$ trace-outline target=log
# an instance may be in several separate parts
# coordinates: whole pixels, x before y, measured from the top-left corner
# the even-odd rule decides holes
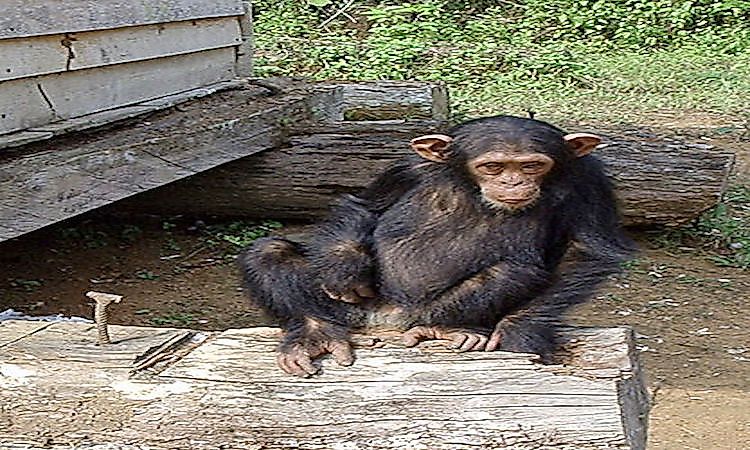
[[[325,215],[331,203],[341,194],[356,192],[371,181],[392,162],[411,152],[408,143],[410,138],[444,129],[446,124],[438,120],[403,121],[338,122],[297,129],[299,135],[291,137],[287,146],[242,159],[168,187],[150,196],[142,198],[144,209],[178,213],[289,219],[316,219]],[[598,153],[615,184],[625,222],[628,226],[679,225],[690,221],[718,202],[725,189],[734,159],[734,154],[703,144],[692,144],[645,134],[604,134],[607,140]]]
[[[187,100],[182,94],[145,103],[134,111],[127,109],[118,114],[81,121],[76,119],[38,130],[51,135],[64,134],[53,140],[5,150],[0,154],[0,242],[82,213],[195,174],[257,152],[280,146],[285,139],[287,122],[299,123],[310,119],[308,96],[286,95],[269,99],[262,88],[250,87],[244,90],[222,92],[203,100],[183,105],[180,110],[165,112],[133,127],[103,130],[85,136],[63,133],[77,129],[84,129],[110,119],[123,118],[165,106]]]
[[[119,448],[186,449],[192,448],[307,449],[407,449],[464,450],[480,448],[503,449],[645,449],[649,399],[634,346],[633,331],[627,328],[570,328],[563,332],[565,342],[558,364],[540,365],[533,355],[501,352],[457,354],[434,342],[406,349],[391,334],[356,336],[357,360],[352,367],[340,367],[329,359],[321,361],[321,375],[305,380],[283,374],[276,366],[274,350],[280,333],[276,328],[250,328],[211,333],[159,328],[112,326],[113,344],[95,347],[96,329],[92,324],[61,323],[47,324],[11,321],[0,323],[0,384],[0,440],[7,449]],[[160,361],[153,367],[137,369],[146,360]]]

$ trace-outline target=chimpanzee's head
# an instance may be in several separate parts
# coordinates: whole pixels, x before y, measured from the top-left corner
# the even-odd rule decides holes
[[[532,206],[540,196],[546,180],[565,172],[565,168],[575,159],[590,154],[602,140],[599,136],[585,133],[566,134],[561,130],[542,121],[510,116],[496,116],[469,121],[450,130],[447,135],[438,134],[419,137],[412,140],[411,145],[415,152],[430,161],[446,164],[467,175],[478,187],[485,202],[494,208],[513,211]]]

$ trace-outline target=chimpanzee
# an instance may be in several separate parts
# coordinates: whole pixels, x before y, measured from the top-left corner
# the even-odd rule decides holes
[[[589,155],[601,141],[598,136],[584,133],[566,134],[554,126],[538,120],[507,116],[495,116],[468,121],[443,134],[426,135],[411,140],[415,154],[393,165],[358,196],[346,196],[304,244],[283,238],[267,238],[257,241],[240,257],[246,289],[252,300],[281,322],[285,335],[279,347],[278,362],[283,371],[303,377],[317,373],[313,360],[329,352],[341,366],[353,364],[349,330],[376,327],[390,327],[404,331],[403,341],[408,347],[428,339],[443,339],[457,351],[485,351],[502,350],[536,353],[548,360],[555,346],[554,326],[567,308],[588,298],[602,281],[615,272],[634,247],[622,231],[612,188],[597,157]]]

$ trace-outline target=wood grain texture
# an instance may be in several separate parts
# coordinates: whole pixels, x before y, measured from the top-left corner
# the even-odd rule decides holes
[[[343,109],[344,119],[354,121],[412,119],[429,119],[441,121],[448,120],[449,114],[447,89],[443,84],[435,83],[382,81],[369,83],[330,83],[334,87],[341,87],[343,96]]]
[[[215,0],[211,1],[195,0],[99,0],[95,1],[81,0],[36,0],[32,2],[21,0],[4,0],[0,5],[0,39],[76,32],[116,28],[139,25],[171,22],[214,17],[237,16],[244,14],[240,0]]]
[[[260,328],[227,331],[214,336],[159,374],[152,372],[128,376],[126,371],[136,357],[170,339],[179,331],[115,326],[112,335],[121,337],[111,346],[95,347],[93,325],[56,324],[0,349],[0,359],[14,361],[8,376],[0,381],[15,388],[0,390],[2,405],[14,415],[0,430],[0,439],[11,448],[96,448],[117,443],[117,448],[190,449],[194,448],[307,449],[525,449],[645,449],[645,424],[641,435],[633,434],[627,417],[648,417],[648,402],[624,403],[620,383],[642,384],[629,328],[566,330],[568,364],[543,366],[532,361],[532,356],[500,352],[456,354],[432,342],[410,350],[400,346],[392,335],[380,334],[378,346],[368,346],[372,336],[358,336],[357,362],[345,369],[325,358],[320,375],[310,379],[297,379],[284,374],[276,367],[274,351],[279,335],[278,329]]]
[[[234,75],[234,51],[231,47],[158,59],[43,76],[32,79],[21,79],[0,83],[0,134],[45,125],[56,119],[67,119],[144,101],[231,79]]]
[[[35,80],[19,79],[0,83],[0,135],[18,130],[23,130],[34,126],[51,122],[59,118],[47,103]]]
[[[66,70],[66,65],[69,55],[69,49],[60,44],[64,36],[43,36],[26,39],[20,39],[0,40],[0,82],[34,75],[58,72]]]
[[[239,22],[234,16],[226,18],[209,19],[123,28],[109,30],[5,40],[0,40],[0,81],[15,79],[145,60],[239,45],[241,41]]]
[[[157,187],[256,152],[279,146],[282,140],[283,124],[286,120],[303,121],[309,114],[305,98],[297,96],[286,96],[276,102],[253,104],[256,99],[254,91],[220,93],[213,101],[212,115],[207,116],[200,102],[185,108],[184,112],[174,111],[132,129],[127,128],[105,132],[78,142],[75,137],[44,146],[44,150],[0,160],[0,241],[5,240],[141,192]]]

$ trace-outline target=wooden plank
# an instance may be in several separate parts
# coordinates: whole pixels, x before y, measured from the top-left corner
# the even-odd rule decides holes
[[[7,320],[9,321],[0,321],[0,348],[10,345],[18,341],[50,326],[50,323],[31,321]]]
[[[82,73],[77,72],[51,75],[38,79],[58,116],[62,118],[69,118],[139,102],[230,79],[234,76],[234,51],[231,47],[171,57],[92,69]]]
[[[343,97],[344,119],[355,121],[401,119],[429,119],[443,121],[448,120],[449,116],[448,97],[446,86],[440,83],[382,81],[370,83],[332,83],[331,86],[341,87],[343,91]]]
[[[42,36],[31,38],[0,40],[0,82],[15,79],[22,78],[38,74],[44,74],[65,71],[69,54],[69,50],[61,44],[63,36]]]
[[[232,17],[122,28],[111,30],[5,40],[0,40],[0,81],[144,60],[238,45],[242,42],[238,20]]]
[[[0,149],[5,148],[11,148],[25,145],[32,142],[36,142],[49,139],[55,135],[52,132],[40,130],[36,130],[32,131],[22,131],[4,135],[0,135]]]
[[[239,19],[239,23],[241,30],[241,43],[237,49],[237,57],[235,71],[238,77],[251,77],[253,73],[253,53],[254,47],[252,12],[252,4],[248,1],[242,1],[244,13]]]
[[[201,0],[101,0],[96,1],[80,0],[37,0],[33,2],[22,0],[4,0],[0,12],[0,39],[18,37],[68,33],[149,24],[163,23],[214,17],[237,16],[244,14],[240,0],[216,0],[208,2]]]
[[[145,198],[144,209],[157,208],[169,197],[170,203],[165,212],[223,215],[243,214],[251,217],[302,219],[320,218],[326,215],[332,203],[343,193],[357,193],[393,162],[411,153],[408,143],[410,138],[436,131],[438,122],[416,122],[412,123],[386,122],[376,125],[371,122],[345,122],[314,125],[308,129],[297,128],[303,135],[291,137],[289,146],[273,152],[263,153],[223,166],[216,171],[195,177],[190,182],[169,187],[164,191]],[[719,149],[653,137],[649,140],[638,140],[622,135],[609,135],[607,146],[596,151],[605,164],[605,169],[615,183],[626,225],[679,225],[690,221],[717,203],[725,190],[734,160],[734,154]]]
[[[186,106],[184,111],[173,111],[136,128],[103,132],[82,142],[60,140],[53,145],[45,145],[45,150],[0,161],[0,226],[4,228],[0,239],[8,239],[124,198],[195,174],[199,172],[253,153],[279,146],[283,135],[282,125],[287,120],[298,122],[304,120],[309,114],[305,97],[286,96],[278,102],[257,106],[251,102],[261,89],[242,91],[233,91],[217,94],[220,98],[212,99]],[[205,106],[213,113],[207,116]]]
[[[234,50],[229,47],[202,52],[85,70],[48,75],[31,79],[14,80],[0,83],[0,134],[22,129],[45,125],[55,119],[67,119],[148,100],[231,79],[234,75]]]
[[[135,358],[175,337],[179,330],[113,326],[114,345],[96,348],[93,325],[55,324],[0,351],[0,360],[6,361],[9,376],[0,377],[2,411],[12,411],[12,420],[0,420],[0,442],[8,449],[137,448],[365,449],[408,449],[464,450],[482,448],[526,450],[535,449],[645,449],[645,437],[629,433],[627,416],[647,417],[648,404],[627,404],[618,385],[628,380],[637,364],[630,329],[570,329],[565,332],[571,364],[582,362],[583,366],[536,364],[526,355],[501,352],[457,354],[431,342],[412,349],[402,348],[393,334],[379,334],[380,346],[357,348],[358,359],[352,367],[341,368],[326,358],[321,375],[304,380],[285,375],[276,367],[274,351],[280,330],[271,328],[229,330],[207,341],[159,374],[127,376]],[[356,339],[358,343],[372,340],[365,335]]]
[[[50,122],[58,118],[49,107],[40,90],[36,80],[23,79],[8,81],[0,83],[0,135],[13,131],[24,129]]]

